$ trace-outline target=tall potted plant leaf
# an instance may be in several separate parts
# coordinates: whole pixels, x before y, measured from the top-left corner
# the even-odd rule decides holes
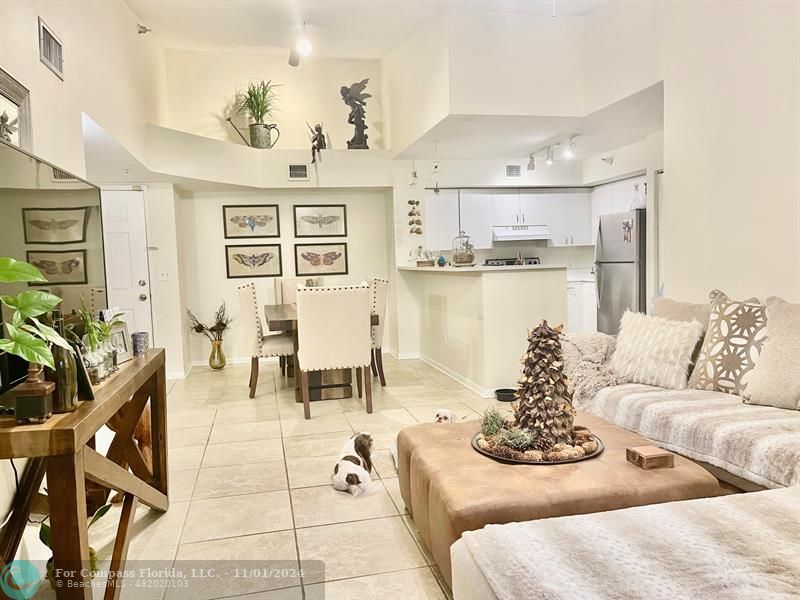
[[[280,85],[272,84],[271,80],[266,82],[262,81],[256,82],[251,82],[245,92],[240,92],[237,97],[235,105],[237,113],[249,115],[253,122],[249,126],[251,147],[262,149],[272,148],[281,135],[275,124],[266,124],[264,119],[273,117],[275,110],[276,94],[275,89]],[[276,130],[277,134],[273,142],[271,135],[272,130]]]

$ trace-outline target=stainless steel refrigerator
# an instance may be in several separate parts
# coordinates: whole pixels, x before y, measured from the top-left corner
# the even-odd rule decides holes
[[[646,303],[646,270],[645,209],[639,209],[628,212],[602,215],[599,219],[595,250],[595,274],[597,293],[597,325],[598,331],[614,335],[618,333],[621,318],[625,310],[644,312]]]

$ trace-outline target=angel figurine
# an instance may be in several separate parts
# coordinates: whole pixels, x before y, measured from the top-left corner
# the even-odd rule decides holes
[[[355,133],[352,139],[347,142],[348,149],[368,149],[367,139],[368,135],[364,132],[368,127],[365,122],[365,113],[366,99],[372,97],[372,95],[364,91],[369,80],[368,78],[355,83],[348,87],[343,85],[340,90],[343,101],[351,109],[348,119],[348,123],[355,126]]]
[[[311,142],[312,164],[316,163],[318,158],[321,163],[321,151],[327,148],[327,143],[322,124],[317,124],[312,128],[307,122],[307,125],[311,133]]]
[[[9,117],[6,111],[4,111],[0,116],[0,137],[3,141],[11,143],[12,141],[11,135],[15,133],[18,129],[17,124],[19,119],[15,119],[9,123]]]

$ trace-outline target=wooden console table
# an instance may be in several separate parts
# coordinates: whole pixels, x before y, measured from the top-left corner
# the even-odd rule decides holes
[[[151,349],[147,356],[135,358],[121,365],[119,371],[94,389],[95,401],[82,401],[73,413],[54,415],[45,423],[36,425],[17,425],[12,417],[0,417],[0,459],[25,458],[29,460],[12,507],[13,515],[0,534],[0,567],[14,559],[33,503],[46,471],[50,520],[55,568],[70,572],[56,592],[59,599],[91,599],[90,578],[84,575],[89,559],[87,497],[86,488],[87,480],[102,487],[106,498],[110,489],[123,493],[122,511],[109,570],[112,574],[124,570],[129,541],[128,537],[134,521],[137,501],[161,512],[168,510],[167,431],[165,354],[163,349]],[[153,451],[153,469],[149,468],[132,436],[149,399],[151,408]],[[93,449],[94,434],[113,418],[116,433],[106,457]],[[105,600],[118,598],[121,590],[116,577],[108,578]]]

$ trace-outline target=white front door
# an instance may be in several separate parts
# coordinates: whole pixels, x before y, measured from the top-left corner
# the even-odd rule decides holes
[[[108,298],[108,307],[118,307],[128,325],[129,332],[140,331],[148,332],[151,345],[153,341],[153,333],[146,225],[144,192],[140,190],[103,190],[101,195]]]

